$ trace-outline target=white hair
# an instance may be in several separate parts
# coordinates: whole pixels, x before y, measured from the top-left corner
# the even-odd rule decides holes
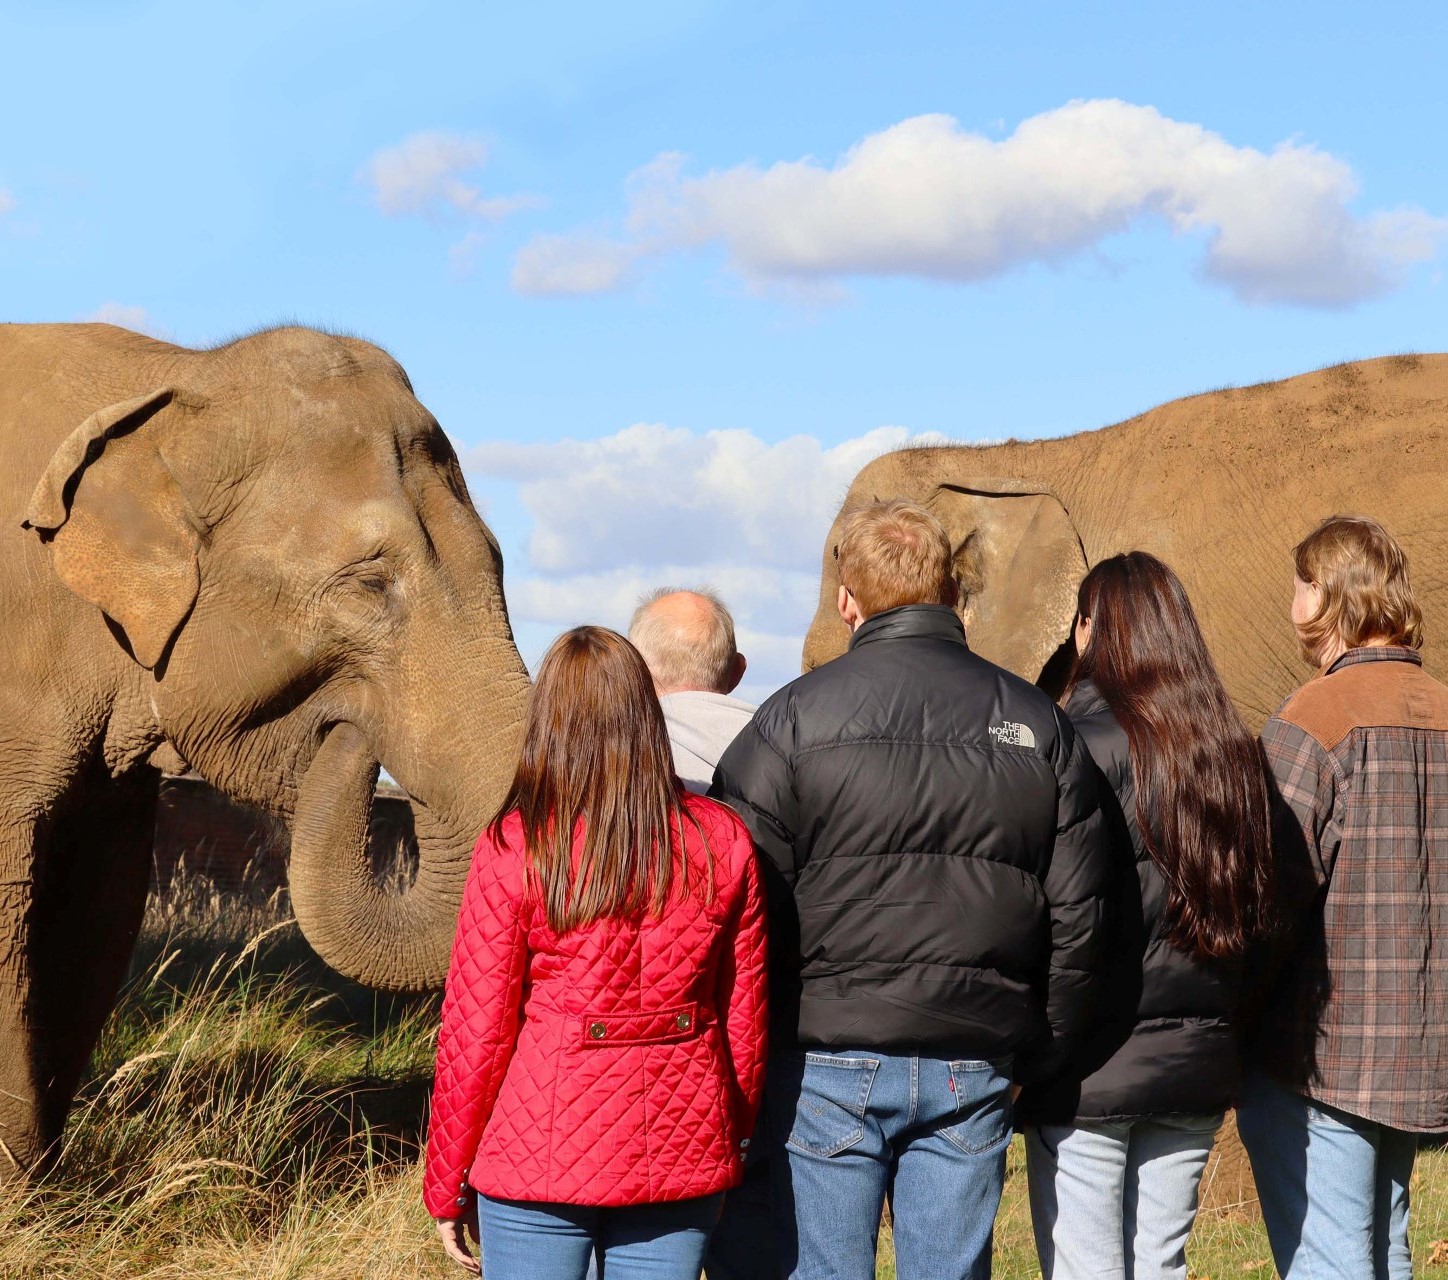
[[[732,616],[716,592],[709,587],[689,588],[663,587],[644,595],[632,616],[627,636],[643,656],[660,693],[699,690],[727,693],[731,686],[737,650]],[[677,594],[691,594],[705,603],[698,620],[681,619],[655,607],[664,598]]]

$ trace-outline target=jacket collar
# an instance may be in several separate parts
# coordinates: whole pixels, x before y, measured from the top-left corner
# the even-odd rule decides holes
[[[1109,706],[1097,686],[1088,678],[1083,678],[1077,682],[1071,692],[1064,709],[1070,717],[1084,717],[1109,711]]]
[[[963,625],[953,609],[944,605],[905,605],[874,615],[861,624],[852,636],[849,647],[851,651],[862,645],[881,640],[924,639],[939,640],[967,646]]]
[[[1324,670],[1321,675],[1330,675],[1345,667],[1361,663],[1387,661],[1407,662],[1421,666],[1423,661],[1419,653],[1404,646],[1381,645],[1377,646],[1363,646],[1350,649]]]

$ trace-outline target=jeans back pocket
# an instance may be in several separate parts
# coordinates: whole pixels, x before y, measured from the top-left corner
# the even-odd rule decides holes
[[[840,1154],[857,1144],[864,1136],[864,1119],[879,1060],[866,1057],[845,1057],[822,1053],[804,1053],[795,1068],[799,1073],[799,1090],[786,1146],[803,1153],[826,1157]]]
[[[1013,1110],[1010,1097],[1011,1081],[1008,1063],[1000,1064],[982,1060],[960,1060],[949,1063],[951,1087],[955,1104],[955,1116],[940,1129],[941,1135],[963,1153],[971,1155],[985,1154],[1008,1145],[1013,1131]]]

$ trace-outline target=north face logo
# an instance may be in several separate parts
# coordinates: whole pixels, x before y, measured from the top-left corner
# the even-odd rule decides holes
[[[1036,745],[1036,738],[1031,728],[1023,724],[1011,722],[1003,722],[1002,724],[989,727],[988,733],[1000,744],[1033,749]]]

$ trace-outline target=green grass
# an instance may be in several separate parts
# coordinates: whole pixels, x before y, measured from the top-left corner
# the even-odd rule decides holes
[[[438,997],[385,998],[345,982],[320,964],[302,942],[282,902],[224,896],[191,880],[151,906],[130,979],[95,1056],[54,1173],[37,1189],[0,1191],[0,1276],[15,1280],[82,1277],[109,1280],[439,1280],[464,1274],[445,1260],[420,1200],[419,1140],[425,1118],[439,1005]],[[1190,1249],[1194,1275],[1215,1279],[1272,1275],[1262,1228],[1244,1213],[1203,1214]],[[1448,1155],[1437,1149],[1421,1156],[1414,1189],[1414,1247],[1419,1271],[1448,1278],[1448,1244],[1439,1249],[1443,1264],[1428,1266],[1433,1242],[1448,1240]],[[1007,1187],[997,1228],[996,1275],[1011,1280],[1036,1276],[1019,1143],[1010,1153]],[[895,1277],[888,1227],[883,1233],[879,1277]]]

